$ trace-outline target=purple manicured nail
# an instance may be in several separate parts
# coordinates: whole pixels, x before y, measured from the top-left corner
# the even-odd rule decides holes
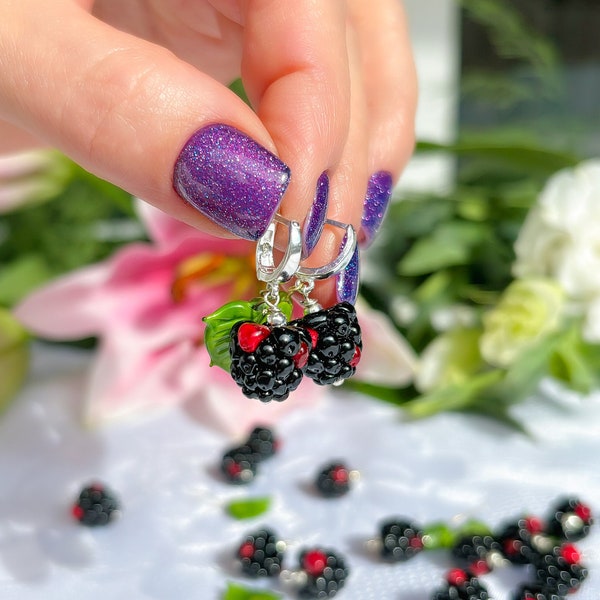
[[[303,238],[302,259],[308,257],[314,249],[322,233],[324,226],[327,212],[329,189],[329,178],[326,172],[323,172],[317,182],[315,195],[313,203],[306,217],[303,227]]]
[[[357,245],[350,261],[343,271],[337,274],[336,279],[336,294],[338,302],[347,302],[354,304],[358,295],[359,281],[359,249]],[[346,240],[344,239],[342,248]]]
[[[290,168],[277,157],[246,135],[229,125],[215,124],[204,127],[193,134],[180,153],[174,168],[174,187],[178,194],[207,217],[225,229],[242,238],[256,240],[261,237],[274,217],[290,179]]]
[[[380,171],[373,174],[369,180],[364,205],[360,231],[359,232],[359,242],[362,248],[366,248],[372,243],[380,227],[387,209],[392,193],[392,177],[390,173],[386,171]]]

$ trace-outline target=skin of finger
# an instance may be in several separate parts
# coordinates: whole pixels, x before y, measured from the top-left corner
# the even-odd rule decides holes
[[[245,39],[242,76],[247,93],[256,111],[275,143],[280,157],[291,168],[292,177],[280,210],[284,216],[303,222],[313,200],[317,181],[322,172],[335,170],[343,153],[349,129],[350,115],[350,82],[346,38],[346,19],[345,2],[338,0],[302,0],[288,3],[277,0],[258,0],[245,3]]]
[[[402,3],[398,0],[379,0],[373,3],[367,3],[360,0],[348,0],[349,17],[355,27],[361,50],[363,76],[367,95],[369,122],[369,150],[370,172],[385,170],[391,172],[395,182],[414,150],[414,124],[417,102],[417,78],[410,43],[407,22]]]
[[[226,123],[242,130],[271,151],[276,152],[274,143],[254,112],[225,87],[181,60],[163,48],[114,29],[98,20],[74,4],[58,0],[51,6],[23,0],[12,11],[0,12],[0,36],[4,70],[0,70],[0,114],[66,153],[86,169],[159,207],[174,216],[208,232],[225,237],[232,237],[199,213],[178,196],[172,188],[172,169],[182,147],[193,132],[208,123]]]
[[[4,154],[41,147],[42,145],[39,140],[27,132],[6,121],[0,120],[0,154]]]
[[[117,28],[167,48],[180,58],[204,73],[225,84],[229,83],[240,76],[240,68],[242,53],[243,25],[238,19],[233,7],[223,2],[209,2],[205,0],[129,0],[125,3],[121,0],[97,0],[93,3],[87,0],[83,3],[101,20]]]

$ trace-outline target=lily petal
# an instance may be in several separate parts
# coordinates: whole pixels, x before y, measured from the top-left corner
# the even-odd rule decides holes
[[[110,269],[105,262],[75,272],[57,280],[29,295],[14,311],[16,318],[28,329],[45,338],[65,340],[78,339],[94,335],[101,329],[102,321],[93,301],[96,292],[107,279]]]
[[[357,312],[362,331],[363,351],[355,377],[359,380],[385,386],[407,386],[413,379],[417,364],[417,357],[413,349],[397,331],[390,319],[383,313],[373,310],[364,302],[360,300],[357,303]]]

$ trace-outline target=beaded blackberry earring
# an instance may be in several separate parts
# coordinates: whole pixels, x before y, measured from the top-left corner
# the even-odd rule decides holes
[[[353,227],[328,219],[326,224],[346,230],[340,254],[332,263],[319,268],[299,268],[296,274],[297,284],[294,289],[301,295],[300,303],[304,309],[305,315],[291,324],[306,330],[311,335],[312,347],[308,359],[306,375],[320,385],[341,385],[344,380],[354,375],[361,356],[362,348],[362,336],[354,306],[347,302],[342,302],[324,310],[311,295],[316,279],[325,279],[342,271],[350,262],[355,252],[357,241]]]
[[[231,376],[247,397],[259,399],[264,402],[285,400],[291,391],[297,388],[305,372],[312,343],[310,335],[303,329],[287,324],[287,317],[280,306],[281,296],[280,285],[290,279],[299,268],[302,247],[300,225],[296,222],[277,217],[258,241],[256,252],[256,271],[258,279],[267,284],[262,296],[261,315],[259,319],[244,320],[235,324],[231,330],[229,351],[231,359],[230,370]],[[277,267],[274,262],[274,241],[277,224],[284,224],[288,229],[288,245],[284,256]]]

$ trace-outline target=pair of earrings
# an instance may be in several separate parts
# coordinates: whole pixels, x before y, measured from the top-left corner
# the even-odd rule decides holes
[[[343,271],[351,261],[356,251],[357,237],[353,227],[329,219],[325,223],[345,231],[339,254],[332,262],[320,267],[302,267],[302,235],[299,223],[277,216],[258,241],[256,249],[256,278],[266,285],[261,297],[249,302],[230,302],[205,318],[205,345],[211,357],[211,363],[227,370],[246,396],[266,402],[285,400],[299,385],[305,375],[320,385],[339,385],[354,374],[361,357],[362,347],[361,331],[354,307],[349,302],[342,302],[324,310],[311,295],[316,281],[326,279]],[[287,227],[287,247],[280,262],[275,264],[275,237],[278,224]],[[304,317],[291,321],[292,298],[297,299],[304,311]],[[282,290],[282,284],[289,282],[293,277],[296,283],[287,291]]]

